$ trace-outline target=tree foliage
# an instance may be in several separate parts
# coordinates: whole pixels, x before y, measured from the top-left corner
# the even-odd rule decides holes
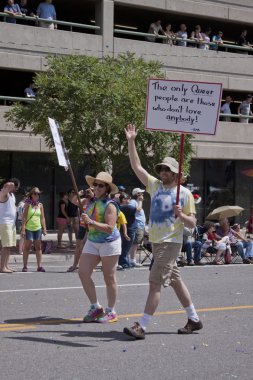
[[[48,69],[44,72],[37,73],[34,81],[37,92],[36,101],[26,104],[18,104],[6,113],[7,120],[13,122],[17,129],[24,130],[29,127],[34,134],[41,134],[45,139],[48,146],[53,147],[53,143],[47,118],[51,117],[59,122],[64,141],[72,160],[76,162],[83,162],[84,156],[88,154],[94,171],[104,170],[111,165],[114,176],[128,164],[127,155],[127,145],[125,137],[124,128],[128,123],[134,123],[138,129],[137,147],[143,166],[152,171],[154,163],[171,154],[178,158],[179,142],[180,135],[160,132],[151,132],[144,129],[147,86],[147,79],[151,77],[163,78],[164,74],[160,63],[156,61],[147,62],[142,59],[136,59],[133,54],[128,53],[114,58],[106,57],[102,60],[95,57],[81,56],[60,56],[48,58]],[[188,171],[188,165],[192,151],[190,140],[190,136],[186,136],[184,170]]]

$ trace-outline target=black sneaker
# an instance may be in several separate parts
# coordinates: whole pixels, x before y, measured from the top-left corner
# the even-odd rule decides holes
[[[206,265],[200,261],[202,260],[196,260],[194,261],[195,265],[200,266]]]
[[[133,326],[131,328],[125,327],[123,331],[125,334],[135,338],[136,340],[139,339],[145,339],[145,332],[142,328],[138,322],[135,322]]]
[[[195,331],[199,330],[203,328],[203,325],[201,321],[200,320],[197,322],[193,321],[190,319],[188,319],[188,321],[185,327],[178,329],[178,334],[190,334],[194,331]]]
[[[252,264],[253,262],[253,260],[252,262],[249,258],[245,258],[243,261],[244,264]]]

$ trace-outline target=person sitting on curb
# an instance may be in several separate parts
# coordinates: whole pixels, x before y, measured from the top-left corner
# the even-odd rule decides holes
[[[220,256],[224,255],[228,244],[229,244],[229,237],[227,236],[220,237],[216,232],[214,223],[209,221],[204,222],[204,227],[206,231],[203,235],[203,243],[202,248],[204,251],[211,247],[214,248],[214,249],[216,253],[215,258],[212,263],[213,264],[220,265],[224,264],[223,263]]]
[[[216,229],[216,232],[220,237],[229,236],[230,242],[232,238],[232,243],[233,245],[233,241],[232,237],[234,234],[237,238],[242,240],[243,241],[238,241],[236,245],[238,252],[241,257],[244,264],[253,264],[253,261],[248,257],[252,257],[253,243],[251,240],[249,240],[245,239],[242,235],[237,233],[237,232],[230,228],[229,222],[227,218],[223,218],[219,220],[219,225]],[[245,247],[246,251],[244,253],[244,249]]]

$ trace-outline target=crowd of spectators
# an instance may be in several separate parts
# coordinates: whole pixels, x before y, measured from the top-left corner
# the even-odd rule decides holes
[[[203,31],[200,25],[196,25],[194,29],[189,33],[188,33],[186,24],[182,23],[179,27],[179,30],[176,32],[173,31],[171,23],[167,23],[164,30],[161,19],[151,23],[148,30],[148,34],[152,34],[155,36],[147,36],[146,40],[150,42],[162,42],[166,44],[179,46],[184,47],[189,47],[198,48],[204,50],[214,50],[218,51],[220,47],[224,44],[223,39],[223,31],[212,32],[212,29],[209,27]],[[247,39],[247,30],[243,30],[238,38],[235,42],[236,45],[243,47],[252,48],[252,46]],[[247,54],[247,51],[240,50],[237,52]],[[162,40],[159,37],[159,35],[165,36]]]
[[[231,262],[226,262],[225,257],[227,251],[230,256],[240,256],[244,264],[253,264],[253,243],[251,238],[246,236],[241,232],[239,224],[230,225],[227,218],[221,218],[217,224],[208,220],[202,225],[198,225],[195,229],[191,230],[184,228],[184,237],[182,251],[186,253],[186,258],[179,259],[179,265],[204,265],[202,258],[206,257],[211,263],[217,265],[228,264]]]
[[[34,17],[34,24],[44,28],[53,29],[57,29],[57,24],[53,22],[56,18],[56,11],[54,5],[52,4],[52,0],[45,0],[44,2],[40,2],[36,10],[33,10],[29,7],[28,0],[21,0],[15,4],[14,0],[7,0],[6,4],[4,8],[4,13],[11,17],[6,17],[6,22],[9,23],[16,24],[17,22],[20,24],[26,24],[30,25],[30,22],[26,18],[27,16]],[[23,19],[17,19],[16,16],[23,16]],[[38,21],[38,18],[43,20]]]
[[[243,123],[248,123],[252,122],[252,119],[247,118],[246,116],[251,116],[253,115],[251,106],[252,104],[252,100],[253,98],[251,94],[248,94],[244,100],[238,104],[238,103],[233,102],[233,98],[230,96],[226,96],[225,100],[222,105],[220,109],[220,113],[222,113],[227,116],[221,116],[221,121],[231,122],[232,121]],[[233,115],[231,114],[236,114],[240,116],[239,118],[233,118],[228,115]]]

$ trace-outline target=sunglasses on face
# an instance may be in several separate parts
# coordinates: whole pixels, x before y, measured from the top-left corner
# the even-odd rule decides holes
[[[104,184],[98,183],[93,183],[93,187],[103,188],[106,186]]]
[[[165,166],[161,166],[159,170],[159,173],[163,171],[167,172],[171,172],[171,169],[170,168]]]
[[[36,192],[34,192],[33,195],[38,196],[40,196],[40,193]]]

